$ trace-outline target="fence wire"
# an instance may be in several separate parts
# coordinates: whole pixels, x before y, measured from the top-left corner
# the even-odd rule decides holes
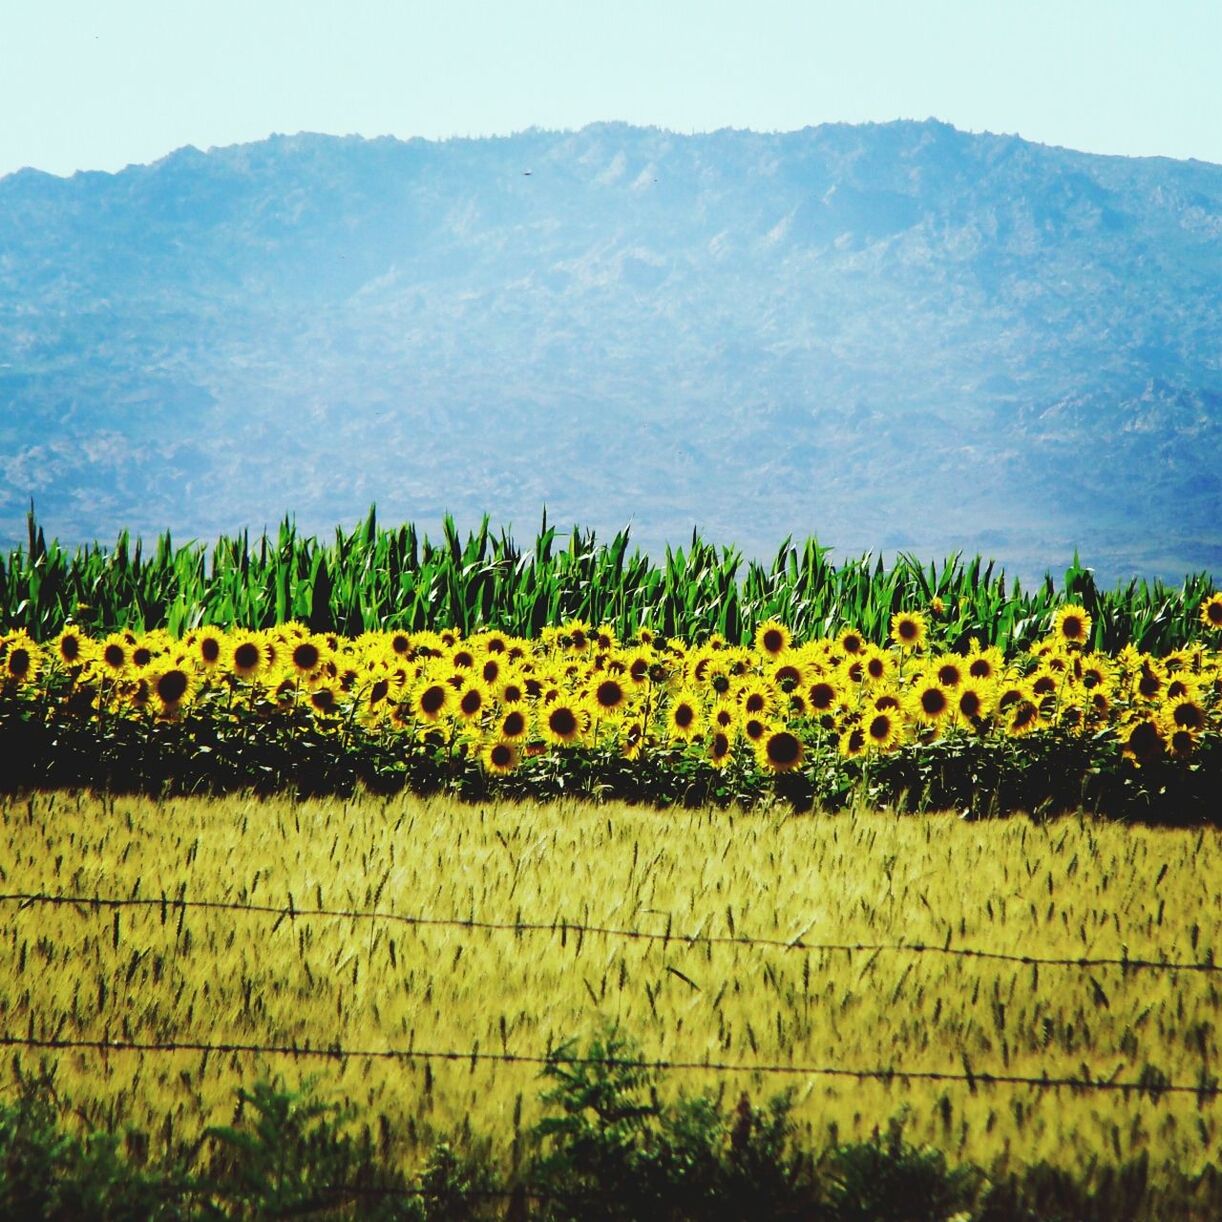
[[[16,903],[22,908],[38,905],[123,909],[128,908],[161,909],[163,924],[171,911],[221,911],[277,917],[276,928],[285,919],[311,918],[373,921],[411,926],[512,933],[519,935],[546,934],[562,938],[596,936],[669,944],[742,946],[811,952],[931,954],[1040,967],[1100,968],[1117,966],[1125,970],[1177,971],[1207,973],[1222,972],[1222,965],[1214,962],[1212,955],[1201,961],[1135,957],[1047,956],[950,946],[949,935],[944,945],[915,942],[815,942],[798,935],[788,939],[739,935],[686,934],[672,930],[652,931],[584,923],[560,918],[549,922],[488,920],[471,918],[427,916],[374,909],[333,908],[163,897],[124,897],[34,892],[0,893],[0,903]]]
[[[1196,1084],[1175,1083],[1153,1075],[1136,1080],[1064,1076],[1001,1074],[973,1070],[965,1056],[963,1072],[909,1069],[904,1067],[864,1068],[802,1064],[577,1056],[562,1048],[545,1053],[530,1053],[405,1048],[346,1048],[338,1044],[318,1046],[307,1043],[252,1043],[193,1040],[82,1039],[2,1033],[0,1046],[60,1050],[96,1051],[103,1054],[132,1052],[159,1053],[247,1054],[346,1061],[351,1060],[436,1061],[476,1064],[487,1063],[530,1065],[543,1067],[592,1066],[635,1069],[650,1072],[710,1072],[841,1078],[859,1081],[909,1082],[913,1081],[966,1083],[973,1092],[979,1086],[1025,1086],[1043,1090],[1061,1088],[1076,1090],[1146,1093],[1154,1097],[1170,1093],[1197,1095],[1201,1102],[1216,1097],[1221,1089],[1218,1078],[1204,1074]]]

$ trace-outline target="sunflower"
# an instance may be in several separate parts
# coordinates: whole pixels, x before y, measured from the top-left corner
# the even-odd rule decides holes
[[[740,689],[739,698],[742,710],[745,715],[752,716],[768,715],[775,706],[776,700],[775,692],[771,685],[762,681],[756,681]]]
[[[757,744],[755,757],[761,766],[775,773],[780,773],[792,771],[800,767],[803,761],[804,751],[801,740],[791,731],[773,728],[763,735]]]
[[[452,689],[447,684],[436,682],[428,682],[420,685],[412,695],[411,708],[417,719],[431,723],[437,723],[447,711],[451,700]]]
[[[838,751],[844,758],[855,758],[863,754],[869,748],[870,744],[867,730],[857,723],[846,728],[841,734],[838,741]]]
[[[1217,631],[1222,631],[1222,592],[1216,592],[1202,602],[1199,614],[1201,624],[1206,628]]]
[[[190,635],[188,641],[196,664],[206,669],[211,669],[217,666],[221,660],[224,643],[224,634],[215,626],[203,626]]]
[[[149,695],[156,698],[160,715],[167,717],[176,716],[183,706],[189,702],[193,694],[193,685],[190,671],[185,664],[175,664],[150,673],[149,677]]]
[[[515,706],[508,709],[501,714],[499,721],[499,735],[502,740],[515,741],[525,736],[529,727],[529,720],[525,710]]]
[[[888,678],[891,673],[891,661],[888,656],[876,647],[870,646],[864,661],[864,678],[866,682],[877,684]]]
[[[1187,693],[1170,707],[1169,720],[1178,728],[1184,729],[1195,734],[1203,730],[1208,722],[1205,710],[1199,702]]]
[[[509,741],[499,741],[486,746],[481,755],[481,761],[486,771],[498,775],[506,775],[516,770],[520,762],[520,752],[516,743]]]
[[[581,709],[574,703],[562,699],[558,699],[547,708],[541,720],[541,729],[544,736],[548,741],[557,745],[569,745],[576,741],[584,729],[584,719]]]
[[[723,700],[715,704],[710,711],[709,722],[715,731],[732,732],[738,723],[739,715],[739,708],[730,701]]]
[[[392,682],[388,675],[384,674],[378,677],[369,676],[372,680],[365,695],[366,703],[369,709],[375,709],[389,698]]]
[[[508,674],[503,674],[502,680],[497,693],[498,700],[504,705],[514,705],[523,703],[526,698],[526,690],[524,682],[520,675]]]
[[[640,755],[645,740],[644,727],[638,719],[626,725],[620,738],[620,750],[622,757],[628,760],[635,760]]]
[[[837,705],[839,696],[835,684],[826,680],[821,680],[812,684],[807,692],[809,709],[814,713],[825,713],[830,711]]]
[[[1155,721],[1144,718],[1129,724],[1122,732],[1122,755],[1138,766],[1156,762],[1162,755],[1165,748],[1165,742],[1162,731]]]
[[[947,688],[956,688],[964,681],[964,669],[962,665],[957,659],[950,657],[944,657],[934,669],[934,676],[940,685]]]
[[[1005,729],[1010,736],[1019,737],[1035,731],[1041,725],[1039,705],[1028,699],[1021,698],[1008,707]]]
[[[288,659],[293,671],[300,677],[309,677],[317,673],[323,661],[323,655],[319,643],[313,638],[308,636],[291,644]]]
[[[99,657],[104,673],[113,678],[123,675],[127,671],[129,664],[130,645],[124,633],[112,633],[102,642]]]
[[[916,684],[910,697],[913,714],[921,721],[927,724],[938,724],[952,714],[953,707],[950,693],[933,677],[927,677]]]
[[[627,690],[617,678],[607,677],[597,684],[591,693],[592,705],[601,716],[613,715],[623,710],[627,702]]]
[[[1003,658],[1000,650],[995,647],[991,647],[982,651],[973,651],[967,658],[967,670],[970,678],[984,682],[988,682],[998,677],[1002,668]]]
[[[252,679],[263,667],[266,661],[261,639],[251,632],[241,632],[231,640],[228,651],[229,666],[233,674],[243,679]]]
[[[742,727],[744,735],[753,743],[759,744],[769,730],[768,723],[758,718],[752,717],[745,720]]]
[[[876,710],[872,716],[867,715],[863,728],[867,745],[875,749],[883,751],[890,749],[898,740],[899,732],[899,721],[891,710]]]
[[[1140,673],[1134,679],[1134,693],[1147,700],[1155,700],[1161,694],[1165,681],[1149,658],[1142,661]]]
[[[672,740],[690,741],[700,732],[701,724],[700,705],[698,697],[690,691],[679,691],[671,701],[667,714],[668,731]]]
[[[768,619],[757,627],[754,637],[755,649],[771,657],[775,658],[784,653],[789,646],[792,638],[789,628],[774,619]]]
[[[988,698],[986,686],[977,682],[966,682],[957,689],[952,696],[953,711],[957,721],[966,725],[973,726],[988,713]]]
[[[490,697],[486,688],[479,683],[471,682],[457,693],[456,712],[459,718],[464,721],[471,722],[477,720],[487,708],[490,702]]]
[[[1081,605],[1068,604],[1058,609],[1054,618],[1052,633],[1060,644],[1080,647],[1089,640],[1092,624],[1092,617]]]
[[[307,703],[316,717],[334,717],[339,711],[340,695],[337,684],[325,682],[315,685],[307,696]]]
[[[853,628],[848,628],[839,635],[837,642],[842,652],[850,657],[854,657],[864,652],[867,647],[866,641],[860,632]]]
[[[1188,730],[1181,728],[1174,728],[1166,738],[1166,747],[1168,752],[1175,760],[1183,760],[1191,757],[1196,747],[1196,737]]]
[[[920,649],[924,645],[927,634],[927,625],[924,616],[919,612],[897,612],[892,617],[890,625],[891,638],[902,650],[913,651]]]
[[[42,652],[32,638],[23,630],[19,630],[6,637],[0,651],[2,655],[5,680],[19,686],[33,681],[41,670]]]
[[[61,664],[70,669],[88,661],[92,644],[74,625],[66,625],[52,642],[52,646]]]
[[[732,740],[729,734],[724,730],[718,729],[710,736],[708,755],[710,764],[715,768],[720,769],[726,767],[730,761],[732,750]]]

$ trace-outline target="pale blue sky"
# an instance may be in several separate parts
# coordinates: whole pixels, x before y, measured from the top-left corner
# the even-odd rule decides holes
[[[624,120],[687,132],[729,126],[782,131],[823,122],[937,117],[971,131],[1015,132],[1028,139],[1102,153],[1191,157],[1222,163],[1222,0],[899,0],[828,3],[630,0],[566,3],[556,0],[435,1],[334,0],[0,0],[0,175],[29,164],[58,174],[150,161],[188,142],[204,148],[299,131],[430,137],[506,133],[527,127],[572,128],[596,120]]]

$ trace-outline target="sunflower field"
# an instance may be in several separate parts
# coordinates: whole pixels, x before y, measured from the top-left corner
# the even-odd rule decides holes
[[[715,632],[698,644],[640,629],[623,641],[613,627],[572,619],[526,639],[495,630],[375,631],[348,638],[291,621],[265,629],[118,630],[97,638],[70,624],[42,644],[21,628],[0,637],[0,727],[9,743],[6,787],[83,784],[153,792],[298,789],[307,792],[347,792],[359,781],[376,790],[450,791],[463,796],[579,794],[655,803],[749,803],[766,796],[836,808],[852,798],[912,808],[959,808],[973,813],[1088,808],[1186,821],[1212,811],[1222,756],[1222,657],[1202,640],[1158,657],[1127,645],[1113,654],[1092,649],[1093,615],[1082,605],[1059,607],[1047,635],[1016,654],[970,637],[958,651],[931,642],[931,611],[896,611],[882,646],[856,628],[800,640],[778,619],[760,623],[750,644],[734,644]],[[1222,594],[1214,593],[1197,608],[1200,628],[1215,635],[1222,616]]]

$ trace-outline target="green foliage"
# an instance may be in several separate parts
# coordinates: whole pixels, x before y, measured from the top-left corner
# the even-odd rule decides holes
[[[65,1109],[49,1079],[19,1077],[16,1099],[0,1102],[0,1218],[53,1220],[318,1217],[454,1222],[488,1219],[645,1219],[721,1222],[789,1219],[1017,1222],[1104,1222],[1217,1217],[1222,1210],[1222,1176],[1210,1165],[1196,1175],[1178,1171],[1155,1186],[1145,1157],[1118,1165],[1095,1161],[1079,1176],[1044,1163],[991,1176],[978,1167],[949,1165],[943,1153],[904,1142],[902,1117],[866,1142],[835,1143],[819,1155],[795,1147],[788,1093],[756,1109],[745,1094],[729,1115],[708,1095],[663,1103],[631,1040],[609,1027],[578,1056],[571,1044],[559,1050],[545,1070],[547,1113],[533,1131],[533,1148],[508,1180],[496,1167],[485,1144],[437,1142],[417,1176],[409,1178],[376,1154],[367,1138],[347,1135],[355,1113],[320,1099],[311,1080],[292,1090],[277,1080],[240,1091],[234,1122],[210,1130],[212,1156],[202,1158],[203,1142],[170,1162],[146,1163],[147,1137],[140,1133],[72,1135],[62,1126]]]
[[[669,1105],[659,1103],[655,1080],[634,1042],[610,1026],[576,1059],[572,1044],[558,1049],[543,1073],[555,1084],[541,1098],[551,1109],[534,1131],[543,1148],[530,1173],[531,1182],[549,1197],[544,1216],[555,1219],[809,1218],[819,1199],[811,1159],[791,1151],[790,1098],[784,1095],[757,1112],[744,1095],[733,1117],[725,1117],[710,1096],[684,1097]]]
[[[976,1196],[980,1175],[973,1168],[950,1169],[941,1150],[915,1148],[903,1140],[903,1119],[892,1118],[884,1136],[876,1132],[871,1141],[836,1146],[826,1157],[822,1169],[827,1180],[828,1216],[836,1222],[943,1222],[955,1213],[968,1210]]]
[[[173,1219],[194,1216],[188,1202],[193,1185],[181,1168],[172,1166],[146,1170],[119,1154],[119,1135],[97,1131],[81,1139],[62,1130],[52,1082],[46,1078],[20,1078],[15,1102],[0,1102],[0,1219],[41,1219],[70,1222],[88,1219],[140,1222],[151,1219]]]
[[[258,1081],[251,1091],[239,1090],[238,1116],[233,1125],[210,1128],[207,1134],[217,1146],[208,1178],[227,1215],[238,1213],[269,1217],[283,1217],[336,1209],[352,1201],[361,1201],[361,1216],[371,1218],[402,1217],[402,1178],[377,1167],[368,1142],[355,1140],[343,1131],[353,1113],[317,1098],[313,1079],[292,1091],[279,1082]]]
[[[30,510],[28,545],[0,558],[0,628],[22,628],[44,641],[70,621],[94,634],[165,627],[176,634],[203,623],[261,628],[295,618],[318,630],[354,635],[376,629],[494,628],[529,637],[572,616],[613,627],[624,640],[645,623],[660,633],[698,640],[716,631],[734,643],[749,640],[759,622],[776,617],[802,636],[833,633],[852,625],[876,642],[885,640],[893,612],[943,605],[931,628],[933,642],[955,648],[971,637],[1015,651],[1046,634],[1059,605],[1079,601],[1094,618],[1092,646],[1113,652],[1128,643],[1151,653],[1164,653],[1200,636],[1198,609],[1213,587],[1207,574],[1190,575],[1178,589],[1138,580],[1105,592],[1075,558],[1058,591],[1050,577],[1029,593],[981,558],[950,557],[938,566],[901,553],[890,568],[867,556],[835,565],[815,539],[782,542],[772,563],[747,562],[736,547],[716,547],[693,533],[689,548],[668,549],[660,564],[630,547],[626,528],[606,544],[577,527],[563,540],[545,516],[533,546],[522,548],[504,531],[494,535],[487,519],[464,539],[447,516],[439,542],[420,535],[414,525],[380,527],[373,509],[350,533],[338,528],[331,544],[303,535],[286,518],[275,537],[223,536],[210,551],[201,544],[174,545],[167,532],[148,549],[124,532],[109,551],[96,544],[71,551],[46,538]]]

